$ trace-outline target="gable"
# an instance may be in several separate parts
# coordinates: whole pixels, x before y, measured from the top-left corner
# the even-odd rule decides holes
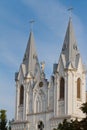
[[[60,55],[60,59],[59,59],[57,71],[60,73],[64,71],[64,62],[61,56]]]
[[[25,75],[25,65],[23,63],[20,67],[19,71],[18,78],[19,81],[23,82]]]
[[[83,71],[83,66],[82,62],[81,57],[79,57],[78,66],[77,70],[82,73]]]

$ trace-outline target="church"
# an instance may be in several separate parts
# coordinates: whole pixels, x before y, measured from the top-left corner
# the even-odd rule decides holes
[[[25,52],[22,63],[20,66],[19,70],[20,71],[15,74],[16,90],[16,94],[15,113],[15,117],[14,121],[11,126],[11,130],[52,130],[57,127],[59,123],[63,121],[65,119],[69,120],[78,118],[78,120],[80,120],[85,116],[80,109],[81,105],[86,102],[86,70],[84,65],[83,65],[80,53],[78,49],[77,41],[76,40],[71,18],[69,18],[68,26],[66,32],[63,44],[58,63],[53,65],[53,72],[51,76],[50,75],[50,80],[48,81],[45,76],[44,67],[45,63],[43,61],[40,66],[40,64],[38,58],[38,54],[37,54],[35,45],[34,36],[32,30],[30,33],[29,38]]]

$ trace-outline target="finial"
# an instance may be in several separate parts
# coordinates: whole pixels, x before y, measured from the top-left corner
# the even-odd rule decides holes
[[[42,63],[41,61],[41,71],[44,72],[45,64],[44,60]]]
[[[35,21],[33,20],[31,20],[29,21],[30,25],[30,29],[32,32],[33,29],[33,25]]]
[[[43,60],[41,63],[41,79],[45,79],[45,75],[44,71],[45,67],[45,62]]]
[[[69,7],[71,8],[68,8],[69,13],[69,17],[72,18],[72,13],[73,7]]]

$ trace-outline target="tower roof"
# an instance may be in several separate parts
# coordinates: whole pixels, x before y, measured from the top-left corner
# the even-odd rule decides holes
[[[64,55],[66,64],[65,68],[66,66],[68,69],[69,64],[72,64],[73,68],[77,68],[76,65],[77,67],[77,62],[80,55],[79,54],[79,53],[76,40],[73,27],[72,23],[72,19],[70,17],[69,21],[66,33],[63,45],[61,55]]]
[[[25,54],[23,60],[23,64],[25,64],[26,68],[26,74],[31,74],[33,77],[35,75],[35,71],[37,71],[35,69],[37,68],[35,67],[39,67],[37,69],[41,70],[40,69],[39,63],[37,55],[36,50],[34,39],[33,32],[30,32],[30,34],[26,49]]]

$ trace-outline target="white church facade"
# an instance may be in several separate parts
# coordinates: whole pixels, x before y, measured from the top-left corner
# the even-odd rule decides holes
[[[86,102],[86,74],[84,65],[83,65],[79,50],[78,49],[77,43],[74,32],[71,19],[70,17],[69,21],[64,41],[58,63],[53,65],[53,73],[51,77],[49,83],[48,81],[45,77],[44,68],[44,63],[42,62],[41,66],[40,66],[35,46],[33,33],[31,31],[30,34],[29,39],[27,45],[22,63],[20,66],[19,72],[15,74],[16,88],[16,98],[15,113],[15,117],[14,121],[11,126],[12,130],[52,130],[58,126],[58,123],[62,122],[65,119],[76,119],[74,118],[82,119],[85,115],[81,112],[80,108],[83,103]]]

